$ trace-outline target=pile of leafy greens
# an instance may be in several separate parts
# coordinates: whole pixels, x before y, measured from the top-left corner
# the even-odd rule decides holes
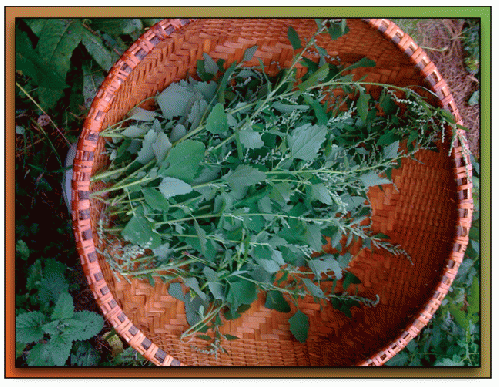
[[[380,91],[376,99],[366,91],[366,83],[361,80],[354,81],[350,69],[375,66],[372,60],[364,58],[346,68],[316,43],[316,36],[327,32],[334,40],[349,30],[345,22],[321,21],[316,33],[305,43],[291,26],[287,35],[296,53],[292,65],[273,76],[268,75],[262,61],[255,67],[244,66],[255,54],[257,46],[247,49],[242,62],[228,65],[207,55],[198,62],[197,77],[173,83],[155,97],[158,109],[151,112],[136,106],[123,121],[104,130],[102,134],[108,139],[109,166],[92,179],[106,182],[107,188],[93,194],[108,205],[100,229],[102,239],[110,246],[114,237],[125,241],[119,249],[103,249],[113,270],[126,278],[161,279],[168,282],[170,295],[184,302],[189,328],[181,337],[196,335],[209,341],[210,351],[215,351],[222,339],[235,339],[230,335],[221,335],[218,329],[225,319],[238,318],[256,299],[260,291],[265,293],[265,307],[286,313],[303,296],[312,296],[318,302],[327,302],[348,315],[353,305],[373,305],[377,302],[345,291],[350,284],[360,281],[347,269],[352,255],[325,253],[323,247],[327,242],[337,251],[360,239],[365,248],[384,248],[396,254],[404,254],[402,249],[389,243],[386,235],[371,233],[368,220],[371,211],[367,194],[370,187],[391,184],[391,170],[400,166],[401,158],[410,157],[419,149],[432,147],[448,117],[412,90],[388,85],[376,85]],[[289,320],[291,333],[303,343],[308,335],[309,318],[299,308]],[[298,65],[306,66],[308,71],[300,79],[296,77]],[[343,280],[343,292],[334,291],[338,280]],[[306,54],[315,51],[315,61]]]

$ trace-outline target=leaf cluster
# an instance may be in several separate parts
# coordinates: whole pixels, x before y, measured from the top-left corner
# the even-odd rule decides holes
[[[367,57],[346,68],[333,60],[316,44],[315,37],[324,32],[337,39],[346,30],[345,25],[319,21],[317,34],[304,43],[290,26],[288,36],[296,53],[292,65],[275,76],[266,75],[264,64],[251,68],[241,63],[226,64],[206,56],[198,64],[198,79],[189,78],[172,84],[156,96],[158,110],[151,112],[135,107],[123,122],[106,129],[102,135],[108,138],[109,167],[93,179],[105,181],[109,187],[93,195],[106,202],[113,227],[102,227],[101,233],[116,233],[128,243],[118,255],[105,251],[114,270],[122,275],[148,279],[152,285],[157,277],[165,281],[180,279],[188,290],[186,294],[179,282],[170,282],[170,294],[184,302],[190,328],[184,335],[212,330],[216,336],[223,319],[239,318],[262,290],[267,294],[266,306],[284,312],[308,294],[319,302],[329,302],[348,315],[352,306],[374,302],[335,289],[338,280],[359,281],[348,270],[350,254],[325,254],[323,247],[329,239],[332,248],[340,252],[346,239],[346,245],[361,239],[365,248],[381,247],[397,253],[404,252],[369,231],[370,206],[367,194],[371,187],[391,184],[391,170],[419,149],[431,147],[446,117],[411,90],[380,85],[380,98],[374,99],[361,81],[354,81],[349,71],[358,67],[375,66]],[[308,332],[308,317],[299,310],[289,319],[291,331],[297,340],[305,342]],[[305,57],[303,53],[314,47],[320,59],[316,62]],[[295,77],[298,62],[309,68],[300,80]],[[245,52],[244,60],[250,60],[258,48],[252,47]],[[342,91],[343,97],[331,98],[333,88]],[[400,151],[400,142],[408,143],[408,152]],[[406,106],[403,113],[399,104]]]

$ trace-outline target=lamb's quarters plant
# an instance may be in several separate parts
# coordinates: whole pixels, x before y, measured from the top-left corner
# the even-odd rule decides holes
[[[454,124],[449,114],[431,105],[413,89],[354,81],[350,69],[376,66],[368,57],[346,67],[316,44],[316,36],[327,32],[334,40],[348,30],[345,21],[318,20],[318,31],[305,43],[290,26],[288,36],[295,53],[291,66],[272,76],[266,73],[264,63],[252,68],[243,66],[256,52],[257,47],[248,48],[242,62],[228,65],[207,55],[197,63],[197,79],[189,78],[173,83],[155,97],[157,109],[149,112],[136,106],[123,121],[104,130],[110,165],[92,179],[106,183],[106,188],[92,194],[107,205],[99,226],[100,239],[105,242],[101,249],[115,272],[125,277],[148,279],[153,286],[156,278],[168,282],[170,295],[184,302],[189,328],[181,338],[195,334],[208,341],[207,352],[224,351],[220,341],[237,338],[221,334],[218,329],[225,319],[239,318],[262,290],[266,295],[265,307],[286,313],[301,297],[312,296],[320,304],[329,303],[348,315],[353,305],[375,305],[377,300],[346,292],[348,284],[360,282],[348,269],[352,255],[324,253],[323,247],[327,242],[337,251],[360,239],[364,248],[382,248],[411,260],[402,248],[391,243],[388,236],[372,232],[369,227],[370,205],[367,193],[371,187],[392,184],[391,171],[421,149],[435,149],[436,141],[444,140],[446,125]],[[308,335],[308,318],[300,309],[289,319],[290,331],[298,341],[304,342]],[[297,80],[297,64],[308,67],[306,75]],[[365,90],[367,86],[376,87],[379,92],[376,98]],[[311,61],[309,51],[315,52],[318,60]],[[333,98],[333,90],[343,91],[342,95]],[[338,292],[337,284],[343,284],[343,290]]]

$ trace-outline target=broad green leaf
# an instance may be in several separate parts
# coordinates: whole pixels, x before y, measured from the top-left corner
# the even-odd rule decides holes
[[[160,108],[163,115],[166,119],[171,119],[174,117],[181,117],[185,116],[192,102],[191,101],[195,94],[191,87],[172,82],[164,91],[157,95],[156,100]]]
[[[61,320],[68,319],[73,317],[74,310],[73,299],[69,293],[65,292],[61,293],[52,313],[51,318],[53,320],[59,319]]]
[[[468,321],[467,315],[465,311],[461,309],[460,305],[454,304],[450,306],[449,310],[455,320],[457,325],[466,330],[469,326],[469,319]]]
[[[221,103],[217,103],[208,116],[206,124],[206,130],[214,134],[221,134],[226,133],[228,129],[227,116]]]
[[[291,154],[293,158],[307,161],[311,161],[315,159],[327,135],[327,128],[323,126],[306,124],[293,130],[291,134],[288,137],[288,142],[291,149]]]
[[[99,314],[87,310],[75,312],[73,318],[67,321],[68,325],[64,331],[64,335],[70,338],[74,341],[79,340],[88,340],[100,333],[104,325],[104,321],[103,317]]]
[[[66,365],[67,360],[70,356],[71,349],[73,345],[73,340],[69,338],[60,335],[55,337],[51,337],[51,338],[48,344],[51,354],[53,362],[53,365],[60,367]]]
[[[293,335],[300,343],[304,343],[308,338],[309,322],[309,317],[299,310],[288,320],[290,326],[290,330]]]
[[[196,293],[201,299],[206,300],[207,298],[206,294],[201,291],[198,280],[194,277],[188,277],[184,279],[184,281],[185,285]]]
[[[69,283],[65,275],[67,268],[64,264],[53,259],[45,259],[44,262],[43,277],[38,285],[38,296],[41,303],[47,305],[52,302],[56,302],[62,292],[69,292]]]
[[[366,57],[363,57],[358,61],[344,69],[343,71],[348,71],[352,70],[356,68],[365,67],[374,67],[376,66],[376,62]]]
[[[266,174],[263,172],[248,165],[240,164],[233,172],[224,176],[223,178],[229,185],[233,190],[243,187],[254,185],[266,179]]]
[[[26,359],[28,366],[32,367],[37,366],[55,366],[54,361],[52,355],[52,348],[49,344],[45,343],[38,343],[30,350],[28,354]]]
[[[182,284],[178,282],[171,282],[169,286],[168,293],[173,297],[181,301],[185,301],[186,296],[183,291],[182,288]]]
[[[297,32],[295,31],[293,27],[289,26],[288,29],[288,38],[294,50],[301,48],[301,41],[299,37]]]
[[[208,286],[209,289],[215,299],[225,300],[225,288],[221,283],[215,282],[207,282]]]
[[[143,247],[156,248],[161,244],[161,240],[159,235],[154,232],[151,224],[145,217],[140,215],[134,214],[133,216],[124,228],[121,233],[124,238],[128,241],[132,243]]]
[[[53,69],[64,80],[70,67],[70,60],[74,50],[81,41],[84,29],[79,19],[47,19],[47,20],[40,34],[39,40],[37,44],[36,49],[43,63]]]
[[[165,177],[167,178],[163,178],[159,186],[159,190],[164,197],[168,199],[168,198],[179,195],[183,195],[191,192],[192,188],[190,185],[179,179],[175,178]]]
[[[375,172],[369,172],[365,174],[359,177],[359,178],[363,184],[367,187],[376,186],[376,185],[380,185],[393,184],[391,183],[393,182],[388,179],[381,177]]]
[[[177,124],[172,130],[170,134],[170,140],[172,143],[177,141],[179,140],[187,134],[187,131],[184,125],[180,124]]]
[[[385,159],[395,159],[398,155],[399,142],[397,141],[396,141],[391,144],[387,146],[383,149]]]
[[[265,307],[269,309],[278,310],[276,311],[287,313],[291,311],[289,304],[284,298],[281,291],[276,290],[266,291],[266,296]]]
[[[99,352],[94,348],[90,342],[86,341],[74,343],[76,348],[70,357],[70,362],[72,366],[87,367],[98,366],[100,362],[101,356]]]
[[[142,188],[142,192],[144,196],[146,203],[154,209],[165,211],[169,210],[169,202],[162,193],[155,188]]]
[[[282,113],[288,114],[298,110],[299,111],[305,111],[309,110],[310,107],[307,105],[303,105],[293,104],[283,103],[279,101],[272,103],[272,107]]]
[[[216,63],[207,53],[203,53],[204,61],[204,71],[208,73],[214,75],[218,72],[218,67]]]
[[[257,289],[256,285],[252,282],[245,279],[240,278],[235,281],[230,283],[229,290],[227,296],[227,301],[230,303],[232,311],[240,307],[238,306],[244,305],[248,305],[252,303],[257,297]]]
[[[130,119],[137,121],[151,122],[155,120],[156,119],[158,114],[156,111],[143,109],[143,108],[137,106],[133,108],[132,108],[129,113],[128,115]]]
[[[168,177],[177,178],[189,183],[195,178],[198,172],[200,163],[204,157],[205,148],[204,144],[198,141],[190,140],[186,140],[179,143],[170,150],[168,155],[163,163],[159,172],[160,175]]]
[[[311,195],[312,193],[312,199],[318,200],[323,203],[327,205],[331,205],[333,203],[329,189],[322,183],[320,183],[312,186]]]
[[[44,332],[42,328],[45,322],[45,317],[43,313],[39,312],[27,312],[16,316],[16,342],[27,344],[39,341],[43,338]]]
[[[249,129],[247,130],[242,130],[238,132],[239,138],[244,147],[250,149],[256,149],[261,148],[265,145],[261,138],[261,134],[253,130]]]
[[[362,282],[355,276],[355,275],[350,272],[346,272],[344,277],[343,286],[343,287],[346,291],[350,285],[351,284],[358,284]]]
[[[198,127],[206,110],[208,106],[208,104],[205,99],[201,99],[195,101],[187,117],[187,121],[191,123],[190,127],[190,131]]]

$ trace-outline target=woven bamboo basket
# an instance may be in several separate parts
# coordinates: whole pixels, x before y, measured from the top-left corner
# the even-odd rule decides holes
[[[122,119],[133,106],[161,91],[171,83],[196,74],[196,62],[205,52],[215,59],[222,58],[228,63],[242,60],[244,50],[257,44],[258,49],[253,60],[262,59],[266,66],[289,65],[293,52],[287,38],[287,28],[291,24],[301,37],[311,36],[317,25],[313,19],[202,19],[198,20],[163,20],[148,30],[115,64],[100,88],[88,114],[78,143],[72,183],[72,212],[77,248],[86,277],[104,316],[130,345],[156,365],[218,366],[333,366],[382,365],[402,349],[427,325],[449,290],[465,252],[472,213],[470,161],[460,142],[456,142],[449,157],[449,145],[443,146],[440,152],[420,151],[416,161],[407,159],[392,175],[397,188],[372,189],[369,196],[372,204],[371,228],[387,235],[409,253],[414,264],[383,251],[362,250],[349,267],[362,282],[358,288],[360,294],[367,296],[379,295],[380,301],[376,307],[353,307],[351,319],[333,309],[321,308],[310,299],[301,300],[300,309],[310,317],[309,337],[305,343],[299,343],[289,332],[288,318],[295,312],[284,313],[266,309],[261,296],[241,318],[224,323],[223,331],[240,337],[225,344],[228,353],[217,356],[201,353],[192,347],[197,341],[186,343],[179,340],[180,334],[188,327],[182,302],[169,296],[167,285],[157,281],[154,288],[146,281],[117,281],[105,259],[98,252],[98,248],[97,223],[102,208],[99,202],[90,198],[90,193],[100,186],[90,182],[92,174],[107,164],[103,141],[98,132]],[[368,75],[366,81],[387,83],[399,86],[420,85],[430,89],[436,94],[435,103],[451,112],[459,124],[461,119],[445,81],[427,55],[411,38],[392,22],[382,19],[352,19],[348,21],[349,32],[338,40],[320,41],[331,55],[340,57],[343,63],[352,63],[365,56],[376,61],[376,67],[355,70],[358,76]]]

